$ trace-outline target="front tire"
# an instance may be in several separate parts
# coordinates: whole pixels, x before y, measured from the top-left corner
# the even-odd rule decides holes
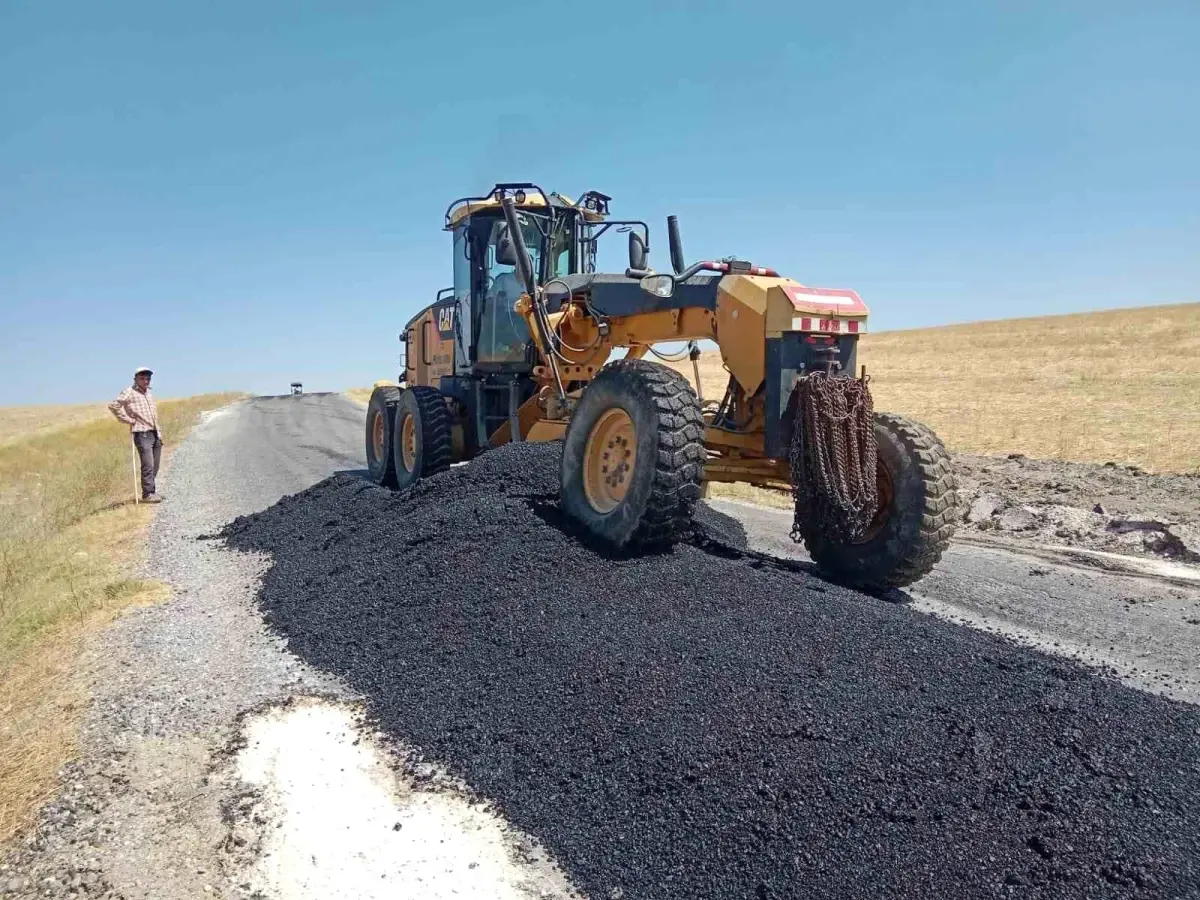
[[[671,546],[690,531],[693,508],[698,497],[705,458],[704,427],[700,404],[687,379],[667,367],[643,360],[620,359],[604,367],[584,391],[565,434],[561,473],[561,501],[565,512],[592,534],[616,548],[650,548]]]
[[[403,489],[421,479],[449,469],[452,459],[451,415],[443,395],[434,388],[426,386],[411,386],[400,395],[395,418],[395,437],[393,441],[393,463],[396,474],[397,487]]]
[[[395,411],[401,393],[399,387],[382,386],[374,388],[370,398],[366,416],[366,457],[370,479],[378,485],[394,488],[396,484],[396,476],[393,459],[393,435]]]
[[[802,521],[801,534],[810,556],[832,580],[862,588],[878,590],[907,586],[926,576],[940,560],[956,529],[957,483],[947,451],[932,430],[919,423],[895,414],[876,413],[874,418],[880,507],[863,540],[851,543],[834,542],[820,527]]]

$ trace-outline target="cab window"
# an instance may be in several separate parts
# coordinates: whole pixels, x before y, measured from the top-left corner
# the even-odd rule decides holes
[[[525,361],[527,345],[531,337],[525,321],[514,309],[514,304],[525,291],[514,266],[502,264],[496,259],[496,246],[504,227],[504,219],[498,219],[492,224],[488,237],[484,262],[485,275],[483,304],[478,345],[478,358],[480,362],[503,363],[519,363]],[[529,217],[521,215],[523,236],[537,273],[540,259],[541,234],[537,226]]]

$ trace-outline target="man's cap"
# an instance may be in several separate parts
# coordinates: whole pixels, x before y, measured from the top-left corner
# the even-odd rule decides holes
[[[137,368],[134,373],[136,375],[144,373],[153,375],[153,371],[149,368],[144,366]]]

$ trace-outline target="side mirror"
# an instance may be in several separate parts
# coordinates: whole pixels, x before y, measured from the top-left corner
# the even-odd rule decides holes
[[[648,247],[640,234],[631,230],[629,234],[628,244],[629,268],[636,271],[644,271],[647,266]]]
[[[654,296],[667,299],[673,295],[676,282],[674,276],[669,274],[652,274],[640,279],[639,284],[642,290]]]
[[[497,263],[504,265],[516,266],[518,257],[516,251],[510,232],[506,224],[502,229],[497,240],[496,249],[496,259]]]

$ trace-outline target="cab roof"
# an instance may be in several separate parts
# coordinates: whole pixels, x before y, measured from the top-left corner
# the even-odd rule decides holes
[[[566,195],[555,193],[547,195],[538,188],[525,191],[524,199],[520,202],[513,201],[517,209],[537,209],[549,206],[577,210],[587,222],[596,223],[605,221],[607,209],[604,203],[608,198],[598,195],[603,200],[592,206],[578,204]],[[499,197],[501,185],[498,185],[488,197],[466,198],[454,201],[446,212],[444,230],[451,230],[469,216],[486,211],[499,211],[501,207]]]

